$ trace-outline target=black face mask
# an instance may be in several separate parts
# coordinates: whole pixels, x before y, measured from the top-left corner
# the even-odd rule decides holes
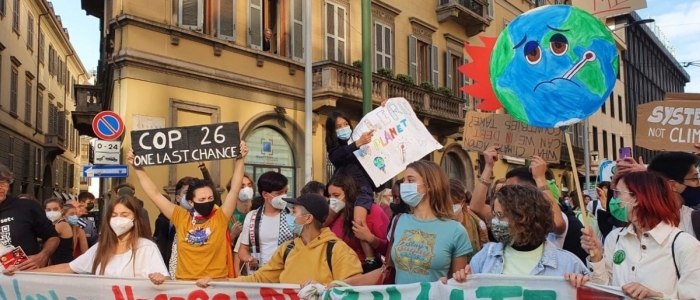
[[[690,207],[694,207],[698,206],[699,203],[700,205],[700,187],[696,187],[686,186],[686,187],[682,193],[680,193],[681,196],[684,200],[686,206]]]
[[[87,204],[86,208],[89,212],[90,211],[95,208],[93,207],[95,206],[94,203],[90,203],[88,204]]]
[[[396,215],[402,213],[408,213],[409,209],[409,206],[402,201],[398,204],[394,203],[391,203],[389,204],[390,208],[394,215]]]
[[[214,207],[214,201],[208,201],[210,202],[200,203],[194,203],[193,207],[195,211],[204,217],[208,217],[211,213]]]

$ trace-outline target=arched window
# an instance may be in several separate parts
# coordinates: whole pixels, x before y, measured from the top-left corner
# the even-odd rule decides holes
[[[249,153],[246,159],[245,169],[247,174],[251,175],[256,182],[263,173],[270,171],[278,172],[286,176],[289,182],[289,190],[288,195],[292,197],[297,197],[295,189],[296,185],[294,154],[290,145],[286,138],[278,131],[270,127],[260,127],[253,130],[246,139],[247,145],[249,149]]]
[[[442,168],[450,179],[455,178],[453,179],[458,179],[463,182],[465,181],[465,174],[464,165],[460,158],[456,153],[452,152],[447,152],[443,158],[441,164]]]

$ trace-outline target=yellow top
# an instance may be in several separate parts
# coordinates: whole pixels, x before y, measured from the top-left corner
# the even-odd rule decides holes
[[[177,245],[178,249],[177,258],[178,262],[175,275],[177,280],[197,280],[206,276],[216,279],[228,278],[227,259],[227,230],[228,218],[225,217],[221,209],[217,209],[213,215],[203,223],[193,225],[191,213],[178,205],[173,212],[172,221],[175,227],[177,234]]]
[[[280,245],[269,261],[252,275],[230,279],[234,282],[301,284],[307,280],[311,279],[323,284],[328,284],[335,280],[343,280],[362,273],[362,267],[354,250],[341,240],[328,228],[323,228],[319,237],[305,245],[299,236],[294,239],[295,246],[289,253],[284,263],[283,258],[287,245],[292,241],[288,241]],[[327,262],[326,248],[330,241],[336,241],[332,251],[332,275]]]
[[[537,248],[531,251],[520,251],[516,250],[510,246],[505,247],[503,273],[505,275],[530,275],[533,270],[541,260],[544,248],[544,243]]]

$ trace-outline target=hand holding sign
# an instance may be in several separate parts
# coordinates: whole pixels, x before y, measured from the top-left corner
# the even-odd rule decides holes
[[[363,133],[359,139],[355,143],[358,148],[367,144],[370,142],[374,133],[374,130],[370,130],[370,131]]]
[[[547,163],[541,157],[537,156],[533,156],[531,160],[531,163],[529,169],[536,181],[538,178],[545,179],[546,179],[546,176],[545,176],[547,168]]]
[[[498,159],[498,151],[500,150],[500,146],[491,146],[484,151],[483,154],[486,166],[493,167]]]

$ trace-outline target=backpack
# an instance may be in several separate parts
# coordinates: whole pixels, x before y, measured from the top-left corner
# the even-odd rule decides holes
[[[328,241],[328,244],[326,249],[326,253],[327,263],[332,276],[332,251],[334,246],[336,242],[335,240],[331,240],[333,241]],[[284,253],[283,258],[283,264],[285,264],[288,256],[291,251],[295,246],[295,243],[293,239],[287,246]]]
[[[691,214],[691,222],[693,230],[697,239],[700,240],[700,210],[693,210]]]
[[[679,231],[675,236],[672,242],[671,248],[672,252],[673,265],[674,265],[676,273],[678,279],[680,279],[680,274],[677,262],[676,263],[675,250],[675,243],[679,235],[680,235],[685,232]],[[616,243],[616,245],[620,238],[620,235],[618,235],[616,240],[615,243]],[[622,233],[622,231],[626,228],[622,227],[624,228],[620,228],[620,233]]]

